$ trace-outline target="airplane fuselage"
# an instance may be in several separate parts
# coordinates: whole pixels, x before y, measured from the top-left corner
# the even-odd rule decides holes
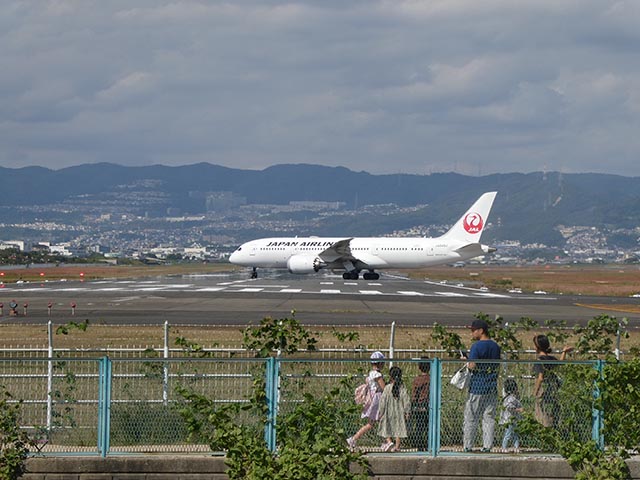
[[[460,243],[448,242],[438,238],[354,237],[350,242],[351,254],[368,269],[401,268],[418,268],[445,264],[464,260],[488,253],[478,245],[477,251],[464,255],[454,250],[464,245]],[[332,237],[274,237],[251,241],[244,244],[241,252],[234,252],[230,262],[240,265],[265,268],[288,268],[288,261],[294,256],[312,257],[318,255],[343,239]],[[326,262],[326,268],[337,269],[344,269],[344,265],[337,260]]]

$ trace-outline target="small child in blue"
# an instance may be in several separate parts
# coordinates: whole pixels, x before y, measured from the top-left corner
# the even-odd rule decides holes
[[[503,400],[503,408],[499,423],[508,426],[504,434],[502,444],[502,450],[507,451],[510,441],[513,440],[514,451],[518,452],[520,444],[519,436],[516,430],[516,424],[521,415],[523,408],[519,396],[518,386],[514,378],[507,378],[504,383],[503,390],[504,397]]]

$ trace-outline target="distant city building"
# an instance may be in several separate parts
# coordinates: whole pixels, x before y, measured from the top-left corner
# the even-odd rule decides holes
[[[345,207],[347,203],[343,202],[311,201],[290,201],[289,205],[297,209],[318,210],[337,210]]]
[[[215,212],[226,211],[246,204],[247,200],[246,197],[238,195],[232,192],[222,191],[210,192],[205,197],[206,212]]]
[[[69,243],[62,243],[60,244],[53,244],[49,245],[49,251],[53,254],[69,257],[76,255],[78,253],[76,249],[72,249]]]
[[[193,259],[204,259],[208,255],[205,247],[194,246],[192,247],[185,247],[183,253],[185,257]]]
[[[31,246],[31,251],[38,252],[43,252],[47,253],[50,252],[50,242],[40,242]]]
[[[7,240],[9,241],[4,241],[0,243],[0,249],[13,249],[17,248],[18,250],[23,251],[25,250],[25,243],[24,241],[16,240]]]
[[[93,245],[90,250],[92,253],[103,254],[107,254],[111,252],[111,250],[109,247],[101,245]]]

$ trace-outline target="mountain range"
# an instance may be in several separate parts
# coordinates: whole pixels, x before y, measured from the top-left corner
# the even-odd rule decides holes
[[[350,217],[325,218],[317,234],[375,235],[415,225],[444,224],[453,222],[482,192],[496,190],[498,194],[490,218],[495,227],[485,233],[489,239],[515,239],[528,243],[534,242],[560,246],[563,240],[557,226],[582,226],[606,229],[614,235],[621,246],[632,247],[638,243],[638,232],[634,230],[640,225],[640,178],[591,173],[571,174],[548,172],[497,174],[482,176],[467,176],[454,173],[374,175],[366,172],[356,172],[346,168],[301,164],[276,165],[262,170],[242,170],[203,163],[177,167],[161,166],[127,167],[109,163],[82,165],[56,170],[39,167],[13,169],[0,167],[1,193],[4,221],[15,206],[70,203],[79,198],[113,198],[134,191],[153,197],[154,203],[144,206],[146,214],[166,215],[167,209],[173,208],[185,213],[202,213],[205,207],[203,196],[210,192],[227,191],[246,198],[248,204],[285,204],[291,201],[317,201],[344,202],[347,209],[356,209],[365,205],[394,204],[403,207],[422,205],[426,207],[385,217],[371,213]]]

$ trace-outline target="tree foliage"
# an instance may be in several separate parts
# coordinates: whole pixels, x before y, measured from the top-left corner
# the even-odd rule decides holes
[[[599,315],[590,320],[586,326],[577,325],[574,329],[576,359],[608,359],[600,372],[590,364],[576,364],[560,369],[564,378],[563,395],[567,401],[563,403],[563,416],[561,428],[545,427],[536,421],[532,413],[525,413],[516,426],[521,435],[536,439],[538,446],[544,451],[559,452],[576,472],[575,478],[579,480],[627,480],[631,478],[625,461],[629,456],[629,452],[640,448],[640,431],[637,427],[640,423],[640,361],[637,357],[625,362],[617,361],[614,355],[618,337],[627,338],[627,320],[607,315]],[[517,330],[529,331],[540,327],[537,322],[525,317],[511,325],[506,324],[500,316],[493,318],[479,312],[475,317],[485,320],[489,325],[492,336],[505,352],[520,350],[522,346],[516,335]],[[459,336],[436,324],[432,336],[445,351],[463,349],[464,345]],[[571,337],[565,328],[565,323],[547,321],[544,326],[548,329],[547,335],[552,341],[563,343]],[[591,418],[585,419],[584,414],[592,416],[595,411],[602,415],[602,427],[601,432],[604,442],[594,439],[591,431],[585,431],[585,426],[590,424]],[[635,348],[630,354],[638,354]]]
[[[346,389],[351,389],[348,381],[343,382],[337,387],[320,395],[302,394],[302,401],[296,402],[292,412],[278,415],[276,430],[278,447],[276,453],[270,450],[264,436],[265,423],[269,421],[268,399],[266,395],[265,371],[258,368],[254,375],[252,392],[248,402],[238,402],[223,404],[184,387],[179,388],[178,392],[186,401],[180,412],[186,421],[191,438],[205,442],[215,451],[226,452],[227,474],[231,480],[261,480],[267,478],[275,480],[346,480],[366,478],[367,464],[364,455],[350,451],[347,445],[343,422],[346,416],[353,415],[358,407],[354,404],[345,404]],[[276,354],[294,354],[301,349],[314,350],[317,340],[295,318],[278,319],[264,318],[259,327],[248,327],[244,332],[244,347],[255,352],[257,357],[264,358]],[[243,422],[242,418],[263,418],[262,422]],[[360,466],[360,473],[350,471],[352,463]],[[356,334],[345,333],[344,339],[358,338]]]
[[[0,480],[14,480],[23,475],[26,471],[26,460],[30,450],[34,445],[33,441],[25,431],[20,428],[19,420],[20,418],[20,402],[14,402],[10,393],[5,390],[4,387],[0,387]]]
[[[293,354],[300,350],[314,351],[317,340],[311,333],[303,327],[295,317],[295,311],[291,311],[291,316],[287,318],[275,319],[268,317],[263,318],[258,327],[247,327],[243,333],[243,345],[247,350],[255,351],[257,357],[264,358],[269,356],[276,352],[278,356],[282,354]]]

